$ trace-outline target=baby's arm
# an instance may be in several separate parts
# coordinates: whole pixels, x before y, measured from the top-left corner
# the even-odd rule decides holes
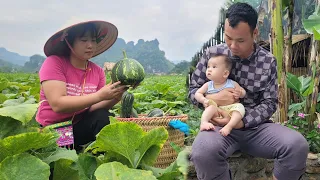
[[[198,89],[195,94],[195,98],[198,102],[203,104],[205,108],[207,106],[209,105],[204,105],[208,103],[208,99],[207,98],[206,99],[204,95],[207,91],[208,87],[208,82],[206,82],[203,86]]]

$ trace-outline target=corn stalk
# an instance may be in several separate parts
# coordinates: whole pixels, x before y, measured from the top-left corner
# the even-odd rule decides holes
[[[278,75],[279,91],[279,112],[280,114],[279,119],[281,123],[288,120],[287,119],[288,106],[287,95],[286,75],[286,71],[283,59],[283,49],[284,45],[283,41],[284,37],[283,33],[282,16],[282,1],[278,0],[272,0],[271,3],[271,13],[272,17],[271,32],[271,38],[272,52],[276,58],[277,60],[277,71]]]

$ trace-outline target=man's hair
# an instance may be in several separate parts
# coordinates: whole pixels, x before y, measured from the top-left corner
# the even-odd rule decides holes
[[[222,57],[224,60],[225,65],[229,72],[230,71],[231,71],[233,63],[232,62],[232,61],[227,55],[223,54],[217,54],[213,56],[209,59],[214,58]]]
[[[258,14],[254,8],[248,4],[246,3],[235,3],[228,8],[226,14],[226,18],[228,18],[228,21],[231,27],[233,28],[237,26],[241,21],[247,23],[248,23],[249,26],[252,33],[256,27],[257,24]]]

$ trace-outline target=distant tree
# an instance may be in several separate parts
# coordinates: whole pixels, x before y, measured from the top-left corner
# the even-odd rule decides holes
[[[175,66],[171,71],[170,73],[185,74],[187,74],[189,70],[190,65],[191,63],[187,61],[185,61],[185,60],[181,62],[175,65]]]

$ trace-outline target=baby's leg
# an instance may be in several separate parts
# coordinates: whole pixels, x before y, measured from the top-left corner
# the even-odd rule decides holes
[[[209,122],[213,116],[217,113],[217,107],[213,105],[211,105],[207,107],[202,114],[200,128],[201,131],[206,130],[214,130],[214,126],[213,124]]]
[[[229,123],[226,124],[220,131],[220,133],[224,136],[228,136],[226,135],[230,134],[231,130],[237,126],[240,122],[242,119],[242,114],[241,116],[240,112],[236,111],[232,111],[231,116]]]

